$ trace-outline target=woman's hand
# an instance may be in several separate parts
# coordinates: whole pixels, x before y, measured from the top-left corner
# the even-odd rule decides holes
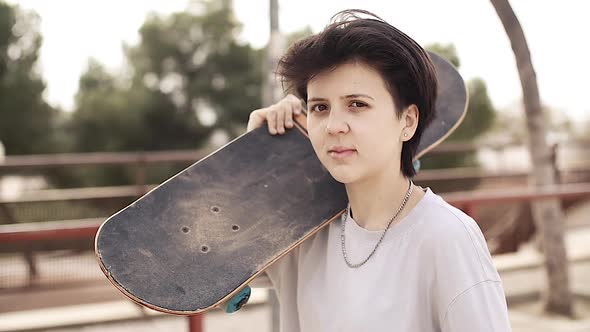
[[[290,94],[275,104],[265,108],[255,110],[250,113],[250,115],[247,127],[247,132],[248,132],[262,126],[266,120],[269,132],[272,135],[281,134],[285,134],[285,128],[293,128],[293,119],[294,115],[302,114],[303,107],[300,99],[291,94]]]

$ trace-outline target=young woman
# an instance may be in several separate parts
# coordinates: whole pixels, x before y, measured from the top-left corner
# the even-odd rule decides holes
[[[248,131],[266,124],[271,134],[281,134],[293,126],[292,116],[301,112],[301,98],[307,105],[307,124],[310,140],[320,161],[336,180],[345,184],[350,206],[340,221],[335,221],[275,264],[252,283],[254,287],[269,283],[276,291],[280,301],[281,331],[416,331],[510,331],[507,308],[502,285],[479,227],[470,217],[450,205],[429,189],[413,185],[411,178],[416,173],[411,162],[424,129],[433,117],[437,87],[435,70],[426,52],[408,36],[370,13],[359,11],[344,11],[322,32],[298,42],[289,49],[280,62],[279,73],[292,93],[276,104],[250,113]],[[357,14],[367,14],[370,18],[362,18]]]

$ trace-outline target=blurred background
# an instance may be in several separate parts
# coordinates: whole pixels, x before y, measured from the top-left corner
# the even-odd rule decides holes
[[[126,1],[0,0],[0,331],[97,331],[101,330],[184,331],[277,331],[276,299],[264,290],[256,290],[250,304],[234,315],[213,312],[190,318],[163,315],[134,305],[109,284],[98,267],[92,251],[93,237],[100,222],[165,180],[244,132],[250,111],[278,101],[283,94],[273,72],[279,57],[294,41],[320,31],[338,10],[360,7],[375,13],[426,47],[444,56],[458,68],[469,86],[470,101],[467,115],[461,126],[445,142],[423,158],[416,182],[432,189],[476,219],[483,231],[504,283],[514,331],[590,331],[590,152],[590,105],[587,100],[590,44],[585,42],[590,22],[584,18],[590,6],[586,1],[436,1],[327,1],[229,0],[207,1],[173,0]]]

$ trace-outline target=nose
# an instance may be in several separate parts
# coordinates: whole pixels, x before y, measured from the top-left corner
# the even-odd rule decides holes
[[[340,133],[347,133],[350,129],[350,128],[347,122],[344,114],[338,110],[332,109],[329,114],[326,125],[326,133],[333,135]]]

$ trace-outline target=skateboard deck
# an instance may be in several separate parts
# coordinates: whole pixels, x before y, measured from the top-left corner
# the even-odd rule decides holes
[[[124,294],[138,303],[161,312],[189,315],[207,311],[231,299],[267,268],[342,214],[347,206],[347,198],[344,185],[335,181],[319,162],[308,138],[305,126],[305,115],[295,118],[295,126],[282,135],[272,136],[262,127],[241,136],[177,174],[106,220],[99,229],[95,239],[95,251],[100,267],[112,284]],[[467,94],[463,79],[450,64],[438,56],[430,53],[438,74],[439,92],[436,105],[438,115],[424,133],[416,159],[444,140],[459,124],[466,112]]]

